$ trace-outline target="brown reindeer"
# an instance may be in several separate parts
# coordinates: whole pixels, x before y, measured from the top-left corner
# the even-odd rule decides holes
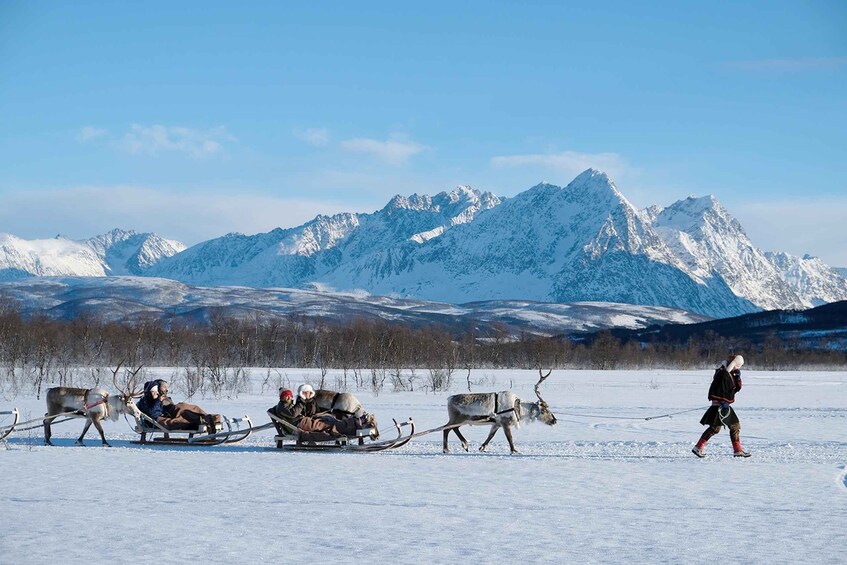
[[[539,389],[540,384],[552,373],[552,369],[544,376],[539,368],[540,378],[534,388],[539,402],[524,402],[510,390],[493,393],[480,393],[458,394],[449,397],[447,401],[449,419],[443,431],[443,452],[449,452],[448,439],[451,430],[459,437],[465,451],[468,451],[468,442],[458,429],[460,425],[478,425],[491,424],[491,430],[487,438],[479,449],[484,452],[498,429],[502,427],[510,445],[511,453],[518,453],[513,441],[511,430],[512,425],[518,427],[521,421],[530,421],[539,420],[551,426],[556,424],[556,419],[541,396]]]
[[[119,394],[115,396],[110,395],[104,388],[96,387],[91,389],[62,387],[56,387],[48,389],[46,397],[48,410],[43,421],[46,445],[53,445],[51,441],[52,434],[51,425],[54,419],[62,414],[74,417],[85,417],[87,421],[81,434],[76,441],[77,445],[84,446],[83,439],[93,422],[100,435],[103,446],[110,446],[106,439],[101,423],[101,419],[108,418],[116,422],[121,412],[136,416],[139,411],[135,405],[134,398],[140,394],[136,389],[135,378],[141,367],[128,372],[130,376],[125,389],[120,387],[117,382],[117,374],[123,362],[113,371],[113,383]]]

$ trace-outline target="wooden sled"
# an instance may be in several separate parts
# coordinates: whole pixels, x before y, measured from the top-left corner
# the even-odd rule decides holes
[[[397,437],[388,440],[374,441],[373,437],[375,430],[371,428],[364,428],[357,430],[355,436],[346,436],[328,437],[322,440],[316,438],[326,434],[303,432],[288,422],[269,410],[268,415],[279,433],[274,437],[276,449],[291,451],[379,451],[399,447],[408,442],[414,432],[414,423],[411,418],[407,422],[399,423],[394,419],[394,425],[397,431]],[[405,437],[402,430],[404,426],[409,426],[411,430]]]
[[[248,415],[241,418],[230,418],[222,417],[221,429],[209,430],[206,425],[202,424],[195,429],[170,429],[166,428],[145,414],[140,413],[135,422],[134,431],[140,435],[140,439],[131,442],[136,444],[149,445],[153,444],[157,445],[206,446],[240,442],[248,437],[255,430],[251,420]],[[246,427],[242,428],[241,423],[246,423]]]

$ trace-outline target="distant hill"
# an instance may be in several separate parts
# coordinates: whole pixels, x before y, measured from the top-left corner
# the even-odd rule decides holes
[[[193,323],[206,324],[215,316],[255,321],[307,319],[332,324],[345,324],[357,319],[406,324],[412,327],[439,326],[460,334],[472,330],[482,336],[519,337],[524,333],[551,336],[564,330],[587,331],[616,327],[634,328],[670,322],[701,322],[705,317],[669,308],[607,303],[558,304],[522,301],[490,301],[459,305],[347,293],[331,293],[312,290],[282,289],[256,289],[245,287],[194,287],[170,280],[146,277],[47,278],[43,277],[0,283],[0,305],[4,302],[28,315],[38,314],[61,320],[72,320],[84,315],[107,321],[132,323],[144,320],[158,320],[166,324]]]
[[[611,334],[624,342],[633,341],[684,345],[692,339],[703,342],[713,341],[715,337],[722,337],[732,341],[748,341],[754,345],[762,345],[773,339],[779,340],[788,346],[816,349],[835,349],[847,351],[847,301],[839,301],[803,311],[777,310],[691,324],[668,324],[635,329],[612,329]],[[577,338],[590,341],[597,337],[594,333],[574,334]]]

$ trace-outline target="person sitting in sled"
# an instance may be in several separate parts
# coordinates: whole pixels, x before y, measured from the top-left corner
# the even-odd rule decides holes
[[[372,416],[367,414],[357,418],[353,416],[340,420],[328,413],[319,412],[314,399],[315,393],[312,385],[305,384],[298,387],[298,398],[295,404],[293,391],[281,387],[279,403],[269,411],[298,429],[300,441],[329,441],[342,436],[355,436],[357,430],[365,428],[376,428],[376,423]],[[283,435],[290,434],[290,430],[278,429]]]
[[[191,430],[198,429],[201,424],[206,424],[208,433],[215,433],[221,426],[222,420],[221,415],[208,413],[198,406],[182,402],[175,404],[168,395],[168,383],[162,379],[145,382],[143,395],[137,404],[138,408],[149,417],[165,428],[175,430]]]
[[[708,394],[708,398],[712,404],[704,414],[700,421],[701,424],[709,426],[704,432],[692,451],[696,456],[701,458],[705,457],[704,449],[709,439],[720,432],[722,426],[728,426],[735,457],[749,457],[750,453],[742,448],[740,440],[740,421],[731,405],[735,399],[735,394],[741,390],[742,386],[741,374],[740,370],[744,363],[743,356],[735,354],[730,354],[725,363],[716,370]]]

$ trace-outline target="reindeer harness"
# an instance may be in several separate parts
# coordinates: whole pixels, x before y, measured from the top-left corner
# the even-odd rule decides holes
[[[92,403],[88,403],[88,395],[91,389],[86,389],[83,408],[84,411],[88,411],[100,405],[107,403],[108,399],[108,393],[104,394],[101,399],[97,401]]]
[[[516,409],[514,406],[510,408],[501,411],[497,411],[497,407],[499,402],[499,393],[494,393],[494,412],[495,416],[503,415],[512,412],[516,412],[516,416],[520,419],[520,413],[517,413]]]

